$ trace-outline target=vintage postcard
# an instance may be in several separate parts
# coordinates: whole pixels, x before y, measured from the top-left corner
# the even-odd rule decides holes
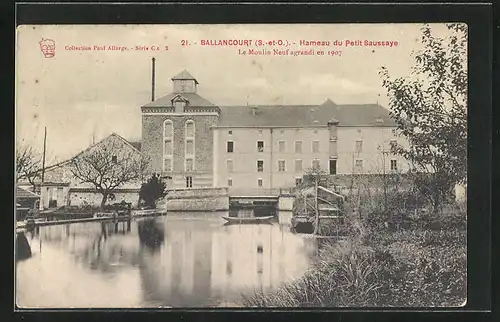
[[[51,308],[361,307],[458,307],[467,302],[466,192],[467,160],[467,25],[459,23],[435,24],[266,24],[202,25],[20,25],[16,37],[16,200],[15,299],[18,309]]]

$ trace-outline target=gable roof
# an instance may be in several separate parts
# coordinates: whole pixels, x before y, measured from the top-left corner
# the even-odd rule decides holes
[[[194,80],[196,84],[199,84],[197,80],[185,69],[183,71],[172,78],[172,80]]]
[[[221,114],[219,120],[218,126],[234,126],[253,127],[282,126],[287,127],[324,126],[331,122],[339,121],[338,126],[397,126],[391,118],[388,110],[378,104],[344,105],[338,105],[330,100],[328,100],[320,105],[271,105],[249,106],[220,106]],[[253,116],[252,108],[256,108],[256,112]]]
[[[19,199],[37,199],[41,197],[39,195],[27,190],[17,186],[16,189],[16,198]]]
[[[68,164],[68,163],[89,150],[107,140],[112,137],[116,137],[117,138],[130,147],[140,153],[140,150],[130,142],[125,139],[121,136],[113,132],[113,133],[94,144],[91,145],[77,154],[71,158],[67,160],[58,163],[45,167],[45,170],[47,170]]]
[[[196,107],[215,107],[215,105],[209,101],[202,97],[196,93],[171,93],[158,99],[143,106],[144,107],[172,107],[172,103],[171,100],[177,96],[180,95],[189,101],[189,106]]]

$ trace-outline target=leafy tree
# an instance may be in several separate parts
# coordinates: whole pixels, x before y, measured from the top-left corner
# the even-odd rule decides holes
[[[103,141],[93,147],[89,150],[83,152],[72,159],[70,167],[72,174],[83,183],[91,184],[102,195],[101,208],[103,209],[109,197],[113,192],[124,184],[138,181],[142,179],[148,164],[147,159],[133,150],[124,148],[124,144],[117,139],[112,138]]]
[[[16,182],[25,180],[29,182],[33,187],[33,191],[35,191],[36,180],[40,178],[41,172],[41,158],[39,154],[34,151],[32,147],[24,145],[18,143],[16,147]]]
[[[397,124],[399,133],[409,141],[409,147],[397,146],[392,147],[393,152],[405,157],[411,164],[411,170],[417,187],[432,204],[434,213],[437,212],[453,186],[458,183],[466,183],[467,137],[467,26],[463,24],[447,24],[449,34],[445,37],[438,37],[433,34],[430,26],[426,25],[422,28],[422,49],[414,53],[415,63],[408,77],[391,77],[387,68],[383,67],[380,72],[383,87],[388,91],[391,115]]]
[[[139,199],[144,201],[148,208],[156,208],[156,201],[166,196],[167,193],[166,188],[167,188],[166,183],[162,181],[161,177],[157,174],[153,174],[147,182],[142,184],[139,194]]]

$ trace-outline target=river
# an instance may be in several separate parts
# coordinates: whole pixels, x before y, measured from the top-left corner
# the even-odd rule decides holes
[[[168,216],[115,224],[89,223],[40,227],[34,231],[23,233],[16,239],[26,241],[32,254],[16,261],[16,299],[19,307],[28,308],[136,308],[169,307],[232,307],[241,305],[243,296],[252,294],[256,291],[270,292],[281,285],[301,276],[310,266],[317,252],[314,240],[290,232],[289,213],[279,213],[279,222],[268,224],[225,225],[221,217],[228,213],[169,213]]]

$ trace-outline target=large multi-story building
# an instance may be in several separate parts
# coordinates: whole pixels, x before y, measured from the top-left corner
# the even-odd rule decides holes
[[[188,72],[184,71],[172,78],[174,92],[142,106],[142,151],[150,157],[153,171],[172,177],[171,188],[228,187],[232,189],[269,189],[293,187],[299,182],[308,168],[318,166],[331,174],[381,174],[406,170],[407,166],[402,158],[389,153],[391,144],[405,144],[395,134],[396,125],[389,115],[388,110],[377,104],[339,105],[329,99],[318,105],[218,106],[197,94],[199,82]]]

